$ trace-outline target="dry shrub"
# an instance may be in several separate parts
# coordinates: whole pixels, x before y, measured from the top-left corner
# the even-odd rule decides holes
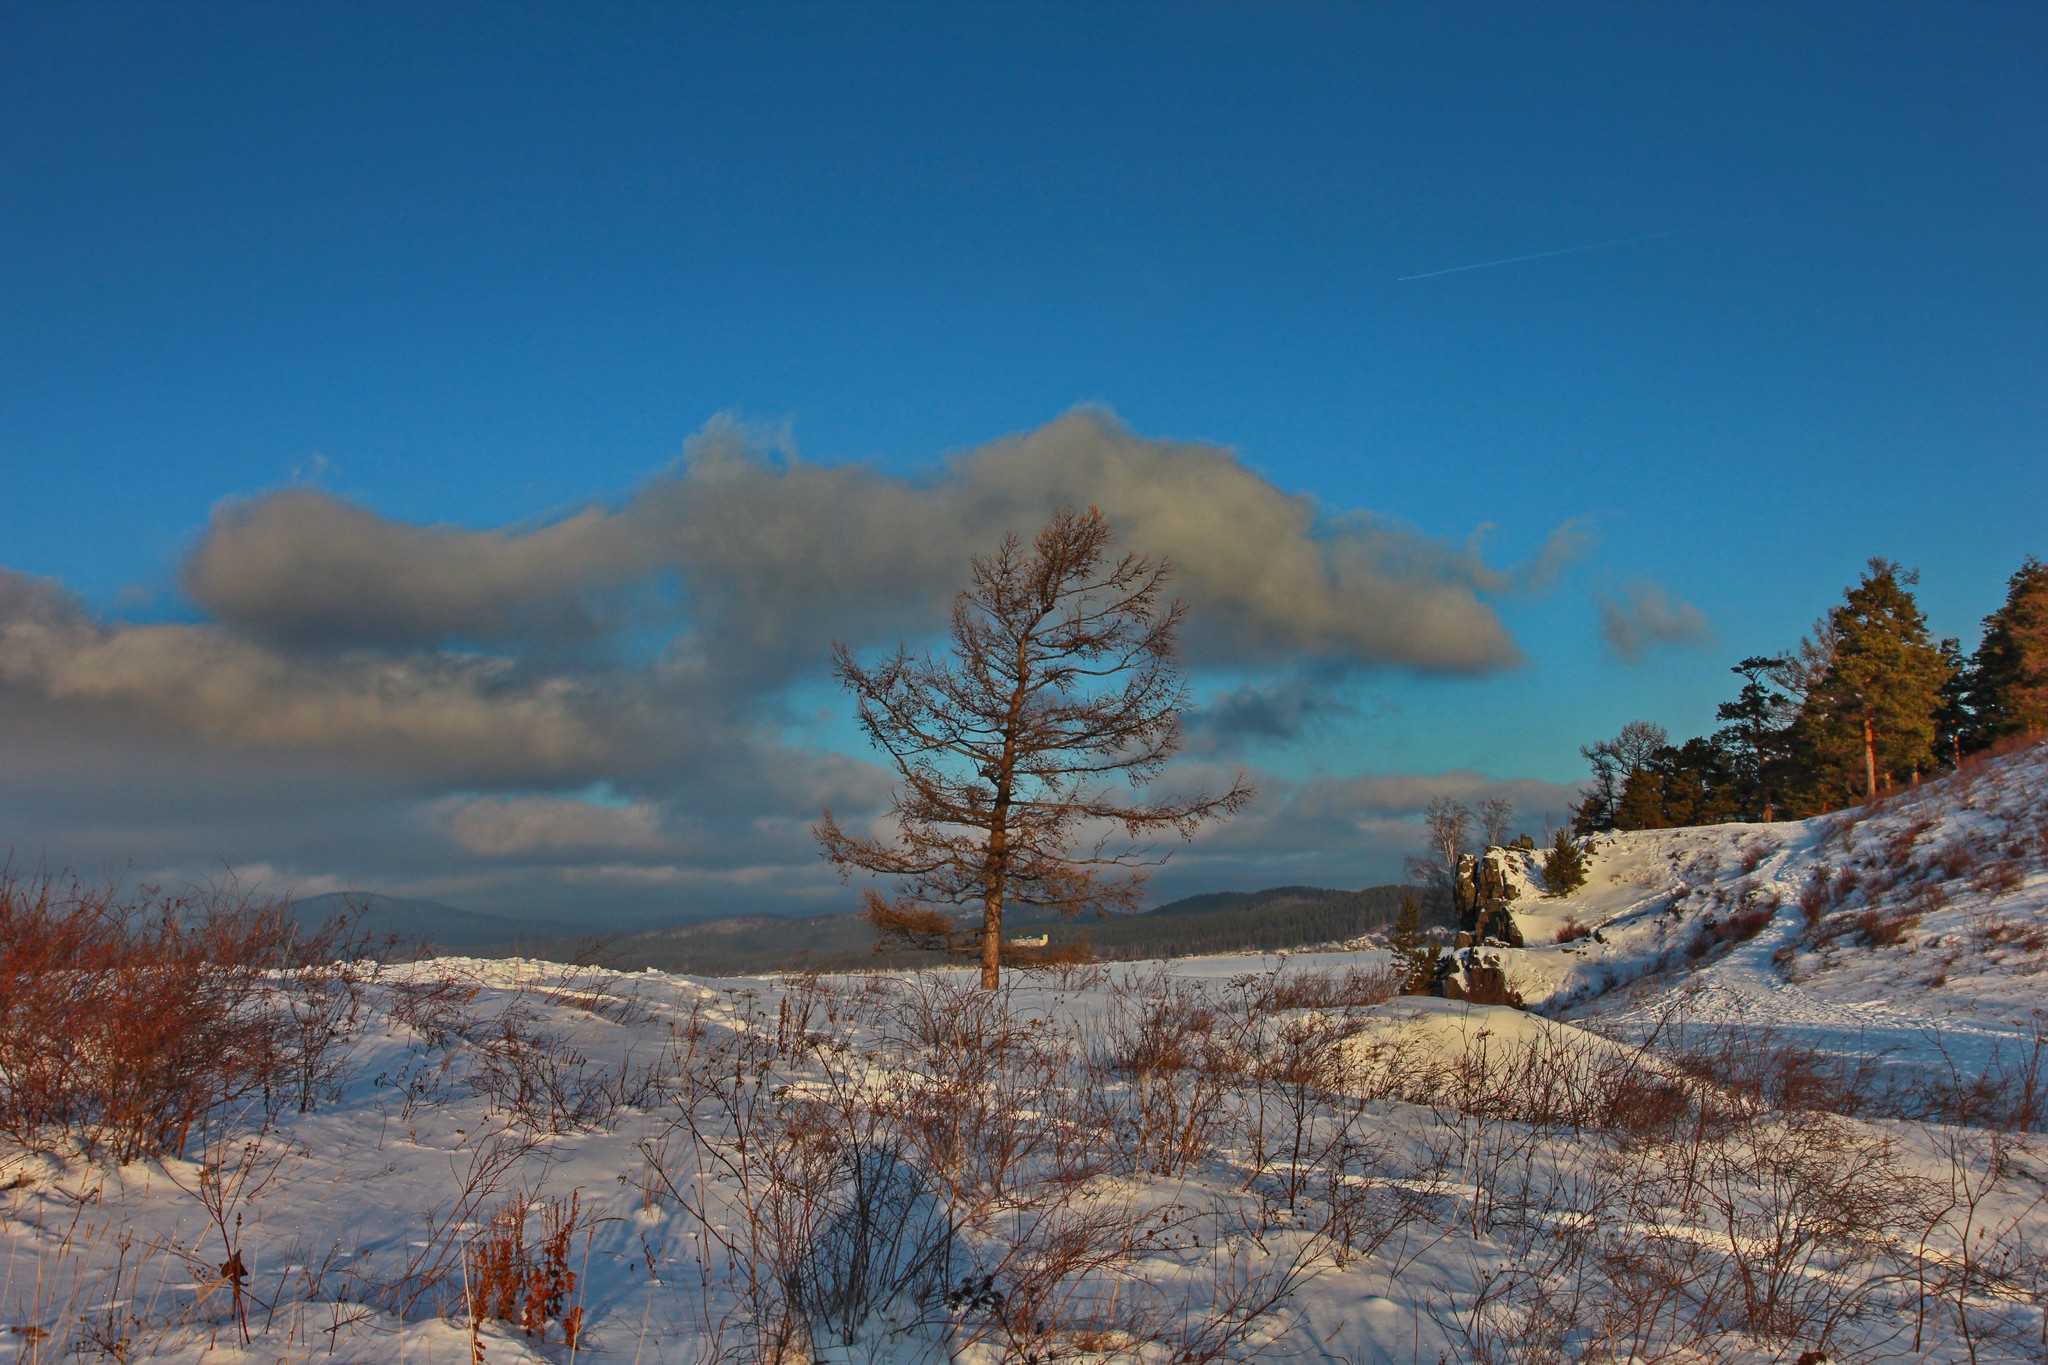
[[[533,1130],[555,1134],[612,1127],[623,1110],[647,1103],[656,1088],[656,1066],[636,1072],[630,1058],[614,1066],[593,1061],[562,1036],[542,1029],[530,1011],[516,1006],[503,1012],[472,1040],[473,1063],[465,1079],[472,1091],[491,1100],[513,1122]]]
[[[88,1155],[105,1154],[118,1161],[183,1152],[191,1138],[244,1105],[297,1099],[304,1108],[336,1078],[343,1036],[355,1027],[354,982],[307,967],[298,974],[324,998],[291,1000],[268,979],[273,969],[292,967],[300,940],[286,907],[229,891],[178,898],[145,891],[130,899],[51,878],[26,882],[0,876],[0,1132],[29,1147],[67,1138]]]
[[[1018,1016],[1009,987],[993,992],[925,976],[907,981],[881,1011],[881,1045],[891,1059],[889,1080],[881,1090],[910,1154],[969,1220],[980,1221],[986,1209],[1002,1204],[1026,1180],[1044,1179],[1054,1169],[1062,1180],[1082,1180],[1098,1172],[1102,1163],[1085,1142],[1094,1114],[1075,1110],[1063,1085],[1073,1039],[1035,1019]]]
[[[1555,941],[1560,944],[1575,942],[1590,937],[1592,929],[1574,917],[1568,917],[1556,932]]]
[[[1881,864],[1900,876],[1913,868],[1915,847],[1920,837],[1935,825],[1935,819],[1923,816],[1914,819],[1887,834],[1881,848]]]
[[[2026,878],[2026,867],[2023,859],[2012,856],[2002,856],[1981,862],[1971,874],[1970,883],[1973,890],[1985,895],[2004,895],[2020,889]]]
[[[1809,932],[1817,928],[1820,922],[1837,904],[1833,869],[1824,864],[1813,867],[1799,890],[1797,902]]]
[[[1280,972],[1273,973],[1263,1006],[1274,1012],[1302,1009],[1340,1009],[1368,1007],[1384,1003],[1399,994],[1405,974],[1391,966],[1351,967],[1340,973],[1335,970]]]
[[[1667,1043],[1666,1052],[1684,1071],[1709,1083],[1720,1109],[1743,1113],[1823,1112],[1851,1116],[1885,1111],[1888,1092],[1883,1069],[1875,1059],[1824,1051],[1789,1039],[1769,1029],[1756,1032],[1729,1029],[1712,1032],[1702,1042],[1691,1042],[1680,1033]]]
[[[1121,1165],[1128,1171],[1174,1176],[1186,1173],[1210,1151],[1229,1111],[1224,1100],[1237,1081],[1243,1050],[1231,1036],[1219,1004],[1197,983],[1174,979],[1162,971],[1116,989],[1090,1043],[1089,1065],[1101,1083],[1100,1092],[1110,1112],[1106,1123]]]
[[[1753,891],[1746,894],[1738,907],[1725,915],[1706,919],[1700,924],[1687,948],[1688,959],[1700,959],[1718,947],[1747,941],[1762,931],[1774,918],[1779,907],[1779,900],[1774,893]]]
[[[1871,947],[1890,947],[1902,944],[1920,923],[1921,915],[1910,909],[1895,909],[1888,911],[1873,908],[1860,911],[1851,921],[1852,927],[1864,944]]]
[[[1949,906],[1951,898],[1947,888],[1938,883],[1927,883],[1914,888],[1906,902],[1912,914],[1922,917],[1940,912]]]
[[[470,1035],[478,1023],[470,1008],[480,991],[478,983],[451,975],[396,981],[388,983],[384,996],[384,1009],[391,1019],[405,1027],[433,1047],[447,1048],[456,1040]]]
[[[1782,846],[1778,840],[1768,837],[1764,837],[1745,843],[1741,849],[1737,863],[1739,874],[1746,876],[1755,872],[1757,868]]]
[[[2048,950],[2048,927],[2036,922],[2028,922],[2007,918],[1996,918],[1988,915],[1979,919],[1973,928],[1971,935],[1979,952],[1989,952],[1996,948],[2013,947],[2030,954]]]
[[[1914,1213],[1908,1178],[1887,1139],[1819,1113],[1748,1116],[1726,1137],[1708,1148],[1698,1192],[1730,1274],[1727,1297],[1727,1323],[1767,1341],[1812,1344],[1825,1352],[1837,1334],[1887,1281],[1885,1262],[1911,1234]]]
[[[2036,1132],[2048,1116],[2048,1024],[2037,1010],[2031,1039],[2012,1051],[1995,1044],[1983,1070],[1972,1073],[1952,1062],[1947,1071],[1905,1091],[1895,1106],[1905,1117],[1927,1119],[1957,1128],[1982,1128],[2002,1132]]]
[[[506,1201],[464,1248],[464,1309],[474,1333],[484,1320],[494,1319],[519,1328],[530,1339],[545,1340],[549,1322],[559,1323],[564,1344],[573,1350],[579,1345],[584,1309],[575,1301],[579,1275],[570,1268],[572,1242],[581,1217],[580,1193],[574,1191],[566,1201],[556,1196],[538,1200],[519,1194]],[[541,1219],[540,1239],[529,1246],[527,1238],[528,1224],[537,1208]]]
[[[1957,838],[1943,845],[1931,855],[1930,863],[1943,879],[1954,880],[1971,876],[1983,860],[1985,850],[1981,844],[1966,838]]]
[[[1344,1236],[1372,1245],[1388,1224],[1359,1192],[1363,1157],[1345,1148],[1343,1227],[1277,1244],[1224,1211],[1248,1195],[1191,1205],[1198,1183],[1157,1200],[1127,1174],[1219,1161],[1221,1128],[1242,1119],[1250,1062],[1227,1000],[1161,975],[1122,978],[1108,998],[1104,1026],[1083,1035],[1021,1010],[1013,992],[964,989],[932,977],[890,981],[822,1008],[851,1026],[818,1031],[794,1056],[776,1047],[773,1010],[736,997],[734,1028],[705,1033],[675,1080],[676,1141],[646,1144],[650,1178],[690,1221],[704,1273],[722,1280],[730,1315],[707,1308],[708,1359],[797,1362],[860,1340],[860,1350],[887,1349],[890,1332],[947,1336],[956,1350],[981,1345],[1002,1360],[1055,1360],[1091,1351],[1129,1360],[1155,1348],[1172,1361],[1202,1362],[1230,1354]],[[1162,1256],[1213,1282],[1216,1294],[1180,1302],[1180,1279],[1155,1274]],[[1304,1181],[1334,1179],[1330,1165],[1310,1171],[1308,1155],[1331,1149],[1329,1130],[1316,1126],[1304,1145]],[[1303,1012],[1277,1022],[1306,1024],[1319,1016]]]
[[[1441,1060],[1403,1041],[1362,1040],[1346,1049],[1346,1085],[1363,1098],[1392,1100],[1426,1106],[1440,1114],[1455,1114],[1573,1131],[1614,1130],[1641,1135],[1666,1131],[1693,1110],[1692,1085],[1683,1069],[1658,1064],[1638,1049],[1610,1045],[1594,1035],[1559,1026],[1530,1041],[1499,1043],[1489,1029],[1476,1030],[1456,1057]]]
[[[1997,741],[1986,748],[1965,757],[1957,769],[1958,774],[1972,781],[1982,775],[1983,770],[1996,760],[2048,744],[2048,737],[2037,732],[2011,735]]]

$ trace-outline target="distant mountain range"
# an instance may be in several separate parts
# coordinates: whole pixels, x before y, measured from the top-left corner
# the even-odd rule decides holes
[[[1053,944],[1085,938],[1100,956],[1112,958],[1174,957],[1234,952],[1274,952],[1347,942],[1390,929],[1405,900],[1416,899],[1424,925],[1451,925],[1455,916],[1446,892],[1404,885],[1386,885],[1350,891],[1294,885],[1249,892],[1218,892],[1182,898],[1140,915],[1094,923],[1074,922],[1054,924],[1049,931]]]
[[[397,938],[402,947],[422,942],[443,951],[502,957],[516,947],[542,940],[558,943],[577,938],[576,926],[566,921],[520,919],[460,909],[436,902],[367,893],[326,893],[293,902],[292,911],[301,925],[312,930],[345,913],[354,919],[356,930],[374,939]]]
[[[1254,892],[1219,892],[1183,898],[1138,915],[1066,922],[1044,912],[1012,914],[1005,923],[1014,929],[1047,933],[1054,945],[1085,938],[1102,958],[1129,959],[1237,952],[1274,952],[1349,941],[1390,928],[1405,898],[1417,898],[1426,924],[1449,924],[1452,912],[1445,893],[1407,886],[1382,886],[1353,891],[1287,885]],[[699,976],[736,976],[797,969],[838,970],[931,964],[936,955],[910,952],[874,953],[872,929],[856,914],[804,918],[769,915],[740,916],[607,937],[600,961],[624,969],[652,968]],[[588,948],[588,937],[523,942],[521,952],[538,957],[558,957]]]

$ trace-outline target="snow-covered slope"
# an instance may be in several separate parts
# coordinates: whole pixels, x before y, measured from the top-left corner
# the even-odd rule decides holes
[[[714,981],[459,958],[410,965],[365,986],[336,1086],[308,1113],[251,1114],[197,1138],[182,1158],[118,1166],[0,1141],[0,1363],[86,1357],[171,1361],[824,1361],[1286,1359],[1329,1362],[1718,1361],[1862,1360],[1904,1353],[1934,1361],[2037,1358],[2048,1273],[2048,1157],[2005,1091],[2041,1080],[2040,974],[2048,962],[2048,752],[2036,746],[1862,810],[1812,821],[1605,836],[1592,842],[1589,884],[1571,897],[1544,898],[1537,856],[1511,868],[1527,948],[1497,952],[1537,1013],[1386,995],[1385,952],[1200,959],[1036,974],[991,997],[956,973]],[[1906,1099],[1788,1092],[1743,1073],[1749,1055],[1764,1069],[1847,1055],[1917,1072]],[[920,1258],[868,1315],[847,1285],[881,1263],[858,1249],[878,1221],[920,1228]],[[1717,1061],[1697,1040],[1741,1040]]]
[[[1859,1051],[1928,1057],[1961,1050],[1952,1060],[1981,1069],[1995,1048],[2008,1057],[2034,1045],[2044,1005],[2041,973],[2048,968],[2048,747],[2036,744],[1899,793],[1873,806],[1802,821],[1606,834],[1589,840],[1588,882],[1572,895],[1550,898],[1541,893],[1540,855],[1521,855],[1525,889],[1513,906],[1529,946],[1495,950],[1531,1005],[1556,1016],[1645,1025],[1682,1002],[1690,1023],[1768,1028]]]

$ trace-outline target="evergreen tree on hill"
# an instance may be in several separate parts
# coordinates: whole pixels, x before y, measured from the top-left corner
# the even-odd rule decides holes
[[[2006,603],[1984,621],[1985,634],[1973,658],[1965,701],[1970,713],[1970,726],[1961,745],[1964,749],[1982,747],[2009,736],[2048,730],[2048,564],[2030,556],[2010,579]]]
[[[1668,733],[1661,726],[1639,719],[1626,724],[1615,738],[1580,748],[1592,771],[1592,783],[1579,804],[1572,809],[1572,830],[1579,835],[1617,828],[1618,817],[1631,777],[1648,767],[1653,756],[1668,745]]]
[[[1959,639],[1945,636],[1937,646],[1950,673],[1941,690],[1936,715],[1935,753],[1939,762],[1951,766],[1957,765],[1965,752],[1981,747],[1977,737],[1978,727],[1972,695],[1978,677],[1974,662],[1962,654]]]
[[[1772,656],[1750,656],[1730,669],[1746,680],[1736,700],[1717,706],[1716,719],[1728,723],[1712,737],[1729,765],[1736,819],[1769,821],[1775,816],[1776,792],[1783,779],[1787,752],[1785,736],[1795,710],[1788,696],[1774,686],[1788,665],[1788,659]]]
[[[1393,965],[1403,972],[1402,994],[1428,994],[1434,985],[1439,947],[1425,939],[1421,927],[1421,910],[1415,896],[1406,896],[1394,923],[1390,941]]]
[[[1918,577],[1892,561],[1874,557],[1861,580],[1846,592],[1844,603],[1829,611],[1822,636],[1801,649],[1814,672],[1793,727],[1794,754],[1803,770],[1806,802],[1821,809],[1868,798],[1933,766],[1937,713],[1950,670],[1939,649],[1928,640],[1925,619],[1909,589]]]

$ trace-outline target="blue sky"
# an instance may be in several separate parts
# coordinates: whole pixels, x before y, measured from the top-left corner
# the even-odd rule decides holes
[[[2048,10],[2011,6],[136,6],[15,4],[0,15],[0,566],[39,584],[20,621],[62,610],[74,644],[186,651],[115,689],[47,665],[50,635],[0,634],[0,814],[39,856],[169,871],[229,863],[289,884],[402,886],[480,907],[824,905],[801,841],[831,749],[847,750],[820,667],[789,660],[752,676],[769,709],[674,712],[675,726],[752,727],[790,771],[748,811],[760,847],[722,869],[670,837],[722,768],[680,753],[657,772],[520,765],[487,750],[426,767],[378,762],[310,714],[352,704],[348,687],[266,698],[294,720],[242,734],[190,700],[328,668],[307,635],[236,585],[194,594],[193,565],[222,502],[296,489],[363,512],[362,535],[437,524],[513,534],[639,504],[697,433],[741,430],[746,447],[930,489],[944,460],[1093,407],[1142,440],[1226,450],[1279,494],[1312,498],[1327,528],[1363,512],[1446,554],[1478,535],[1493,567],[1529,563],[1563,526],[1581,529],[1561,572],[1458,581],[1513,638],[1518,665],[1417,670],[1399,649],[1253,648],[1199,677],[1208,690],[1288,688],[1320,718],[1280,735],[1237,734],[1228,755],[1272,777],[1269,822],[1175,875],[1240,884],[1283,871],[1363,882],[1397,870],[1403,799],[1463,771],[1545,805],[1578,776],[1577,746],[1641,715],[1685,731],[1708,725],[1735,657],[1789,646],[1874,553],[1919,566],[1934,627],[1968,643],[2022,557],[2044,552],[2048,176]],[[700,626],[716,566],[640,588],[684,605],[565,639],[349,635],[352,665],[478,650],[604,687]],[[533,842],[474,832],[470,801],[527,830],[603,780],[642,824]],[[1602,641],[1598,601],[1653,590],[1695,626],[1625,662]],[[1371,819],[1260,863],[1315,782],[1353,793]],[[1650,239],[1416,280],[1400,277],[1651,234]],[[909,609],[875,617],[876,638],[919,626]],[[279,511],[287,554],[307,532]]]

